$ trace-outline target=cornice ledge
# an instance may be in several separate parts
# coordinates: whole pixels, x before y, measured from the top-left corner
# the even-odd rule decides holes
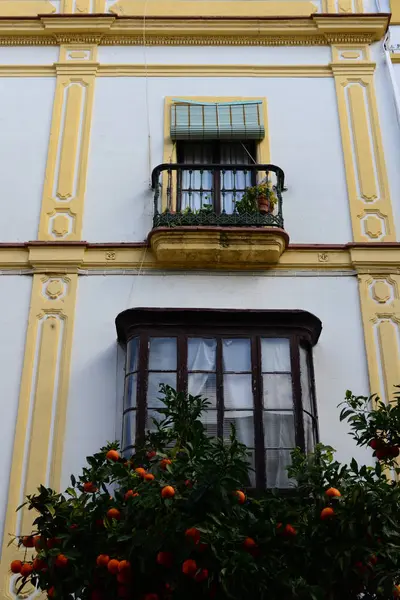
[[[376,14],[364,14],[355,15],[336,15],[324,14],[314,15],[311,17],[318,29],[319,33],[324,34],[329,43],[341,43],[345,42],[350,43],[351,38],[354,38],[354,43],[359,43],[356,41],[358,36],[369,38],[370,42],[381,40],[387,31],[390,19],[390,14],[386,13]]]
[[[86,242],[71,243],[67,245],[56,243],[48,243],[43,246],[43,242],[29,242],[27,245],[29,254],[28,257],[28,263],[34,271],[41,272],[68,273],[76,273],[82,265],[84,261],[84,257],[87,244]]]
[[[351,63],[349,62],[344,63],[342,62],[330,63],[330,67],[334,75],[355,76],[365,75],[369,75],[373,74],[376,68],[376,63],[369,61],[352,61]]]
[[[359,274],[364,273],[369,273],[373,274],[380,273],[400,273],[400,243],[389,243],[391,245],[383,246],[378,243],[370,243],[367,245],[359,245],[355,244],[348,244],[348,248],[350,253],[350,259],[354,268]]]

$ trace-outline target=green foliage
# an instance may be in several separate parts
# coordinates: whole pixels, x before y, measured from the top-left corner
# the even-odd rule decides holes
[[[241,199],[235,202],[235,209],[240,214],[251,214],[259,212],[258,198],[264,197],[270,202],[270,211],[272,212],[277,202],[277,198],[268,181],[246,189]]]
[[[400,487],[389,480],[378,462],[375,468],[358,465],[354,459],[349,466],[336,462],[333,448],[320,445],[308,456],[297,449],[293,453],[289,474],[295,484],[289,495],[270,490],[241,497],[235,493],[249,485],[247,448],[238,442],[234,429],[227,441],[208,437],[199,417],[209,404],[204,398],[177,393],[168,386],[162,386],[161,420],[132,457],[106,455],[112,449],[118,449],[118,444],[109,444],[88,459],[80,478],[71,477],[71,485],[62,495],[42,486],[36,495],[27,497],[28,508],[37,512],[32,535],[38,536],[35,568],[31,576],[19,578],[22,587],[29,581],[56,599],[111,600],[126,598],[133,600],[201,600],[243,600],[248,597],[264,600],[392,600],[394,587],[400,580]],[[378,404],[373,412],[366,410],[367,400],[348,394],[341,418],[349,419],[358,443],[367,443],[376,432],[385,432],[386,439],[396,442],[400,421],[395,412],[389,414],[392,429],[383,429],[383,408]],[[129,567],[117,575],[97,563],[98,555],[106,555],[112,559],[129,561]],[[195,561],[194,574],[188,575],[182,571],[186,560]],[[173,487],[174,495],[163,497],[165,486]],[[328,507],[334,512],[325,519],[320,517]],[[67,564],[60,565],[60,553],[67,558]],[[333,487],[337,498],[326,493]],[[137,468],[145,469],[147,480]],[[379,429],[373,429],[370,423],[376,423]]]

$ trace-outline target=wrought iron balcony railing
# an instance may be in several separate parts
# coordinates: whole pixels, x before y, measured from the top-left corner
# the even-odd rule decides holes
[[[154,192],[154,212],[153,227],[202,226],[266,226],[283,228],[282,195],[284,188],[284,171],[275,165],[265,164],[161,164],[154,169],[152,175],[152,185]],[[258,199],[265,195],[261,191],[268,187],[272,201],[267,209],[261,212],[258,208]],[[250,210],[242,200],[244,195],[248,195],[250,189],[253,195],[253,205]]]

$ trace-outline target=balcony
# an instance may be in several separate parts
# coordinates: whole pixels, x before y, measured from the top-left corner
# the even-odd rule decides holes
[[[288,243],[288,236],[284,229],[282,206],[282,193],[284,189],[284,173],[279,167],[267,164],[161,164],[154,169],[152,175],[152,185],[154,192],[154,210],[153,229],[149,236],[151,247],[157,261],[167,267],[228,268],[242,269],[267,267],[278,262]]]

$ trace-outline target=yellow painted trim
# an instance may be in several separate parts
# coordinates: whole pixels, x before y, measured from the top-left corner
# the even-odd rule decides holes
[[[51,14],[56,12],[56,7],[50,0],[0,0],[0,17],[32,16],[36,16],[39,14]]]
[[[399,0],[390,0],[391,13],[392,13],[391,21],[391,25],[399,25],[400,23],[400,7]]]
[[[60,49],[60,62],[55,65],[57,78],[44,188],[38,236],[38,240],[79,240],[81,236],[87,173],[87,167],[95,81],[98,66],[97,60],[97,46],[84,45],[73,47],[64,44]]]
[[[75,306],[76,298],[77,274],[65,276],[56,275],[46,276],[35,274],[33,278],[31,300],[26,339],[24,362],[22,374],[17,421],[15,435],[0,567],[0,598],[14,600],[15,596],[11,592],[9,565],[14,558],[23,558],[23,553],[14,544],[8,547],[9,533],[30,533],[34,516],[31,511],[23,510],[21,517],[14,511],[27,493],[33,493],[40,483],[45,483],[54,489],[59,489],[61,477],[63,443],[64,439]]]
[[[400,63],[400,53],[391,53],[390,55],[392,63],[396,64]],[[399,12],[400,10],[400,5],[399,7]],[[400,18],[399,20],[399,25],[400,23]]]
[[[159,268],[149,248],[144,245],[137,246],[121,245],[99,245],[82,242],[76,244],[44,243],[35,242],[22,247],[0,245],[0,270],[20,270],[22,274],[30,270],[39,274],[53,273],[66,274],[95,269],[120,270],[142,268]],[[336,248],[321,246],[308,246],[298,245],[288,248],[282,256],[276,268],[320,270],[345,269],[354,269],[361,274],[400,274],[400,244],[387,245],[379,244],[351,244]]]
[[[352,53],[359,53],[359,59],[350,60],[342,56],[350,51],[349,46],[332,48],[333,61],[331,65],[335,82],[346,174],[353,238],[357,242],[396,241],[396,236],[382,139],[376,100],[374,80],[374,63],[369,62],[368,47],[354,47]]]
[[[257,46],[280,45],[299,45],[356,44],[367,44],[381,39],[385,33],[388,25],[388,15],[346,15],[342,18],[315,14],[307,18],[292,19],[285,17],[272,19],[267,17],[232,19],[227,15],[221,15],[221,18],[206,17],[199,19],[191,19],[185,16],[172,18],[158,18],[146,17],[146,45],[253,45]],[[114,16],[89,16],[91,15],[40,17],[24,20],[0,19],[0,45],[51,45],[75,43],[86,44],[121,45],[143,45],[143,14],[131,18],[121,19]],[[259,9],[269,3],[253,0]],[[193,4],[198,3],[200,14],[203,4],[202,0],[193,0]],[[227,10],[231,11],[232,3],[225,2]],[[245,3],[247,8],[252,0]]]

